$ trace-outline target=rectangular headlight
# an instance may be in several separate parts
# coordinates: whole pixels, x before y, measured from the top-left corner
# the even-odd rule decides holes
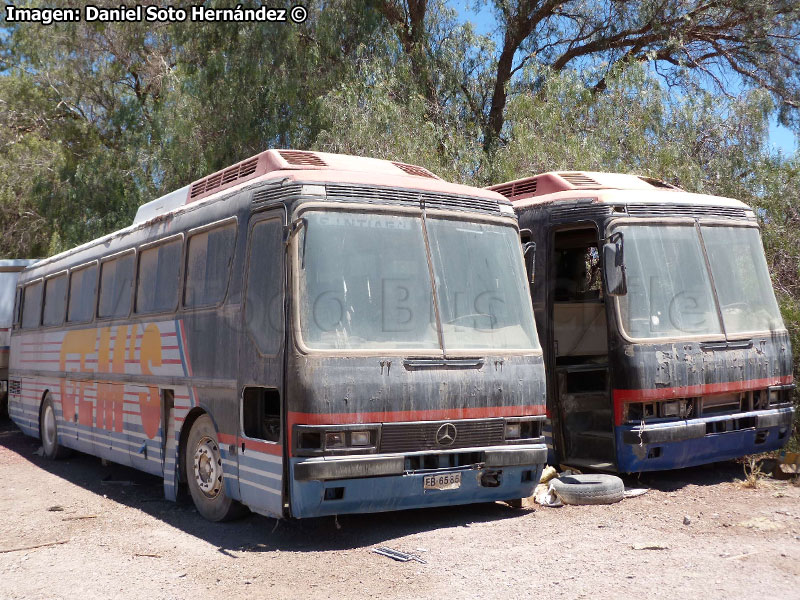
[[[370,431],[350,431],[350,445],[354,447],[365,447],[370,445]]]
[[[331,432],[326,432],[325,437],[325,449],[343,448],[345,445],[344,432],[340,431],[333,431]]]
[[[676,417],[680,415],[681,410],[680,401],[671,401],[669,402],[661,402],[662,417]]]
[[[505,439],[519,439],[521,431],[521,425],[519,421],[515,422],[506,422],[505,427]]]

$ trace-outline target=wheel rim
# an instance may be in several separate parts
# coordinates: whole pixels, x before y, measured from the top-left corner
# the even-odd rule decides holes
[[[51,405],[49,404],[45,407],[43,423],[43,444],[46,450],[50,450],[56,445],[57,434],[55,414]]]
[[[222,463],[217,443],[211,438],[206,436],[199,440],[194,453],[194,474],[197,485],[201,492],[206,496],[210,498],[214,498],[218,496],[222,488]]]

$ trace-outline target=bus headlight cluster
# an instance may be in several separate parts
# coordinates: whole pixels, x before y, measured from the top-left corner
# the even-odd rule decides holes
[[[520,417],[518,418],[507,418],[505,421],[505,440],[513,442],[520,441],[527,441],[541,437],[541,429],[542,417]]]
[[[310,456],[324,454],[339,454],[375,452],[379,436],[379,426],[356,425],[352,426],[316,426],[296,425],[293,432],[295,454],[299,456]]]

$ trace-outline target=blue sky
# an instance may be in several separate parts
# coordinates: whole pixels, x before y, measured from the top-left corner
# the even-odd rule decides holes
[[[477,2],[473,0],[447,0],[447,4],[457,11],[462,21],[471,21],[477,33],[484,35],[490,35],[496,32],[496,23],[490,2]],[[778,124],[777,117],[772,117],[769,132],[769,142],[772,147],[787,156],[795,154],[798,150],[798,137],[789,129]]]

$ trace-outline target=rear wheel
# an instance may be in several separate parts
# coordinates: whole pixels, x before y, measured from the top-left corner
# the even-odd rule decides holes
[[[192,425],[188,438],[184,460],[185,471],[191,496],[198,511],[203,517],[211,521],[225,521],[241,517],[247,512],[245,508],[226,494],[223,479],[222,459],[213,422],[208,415],[204,413]]]
[[[42,404],[40,412],[39,427],[44,456],[49,459],[54,460],[63,458],[69,455],[69,450],[58,443],[58,428],[56,415],[51,395],[48,391]]]

